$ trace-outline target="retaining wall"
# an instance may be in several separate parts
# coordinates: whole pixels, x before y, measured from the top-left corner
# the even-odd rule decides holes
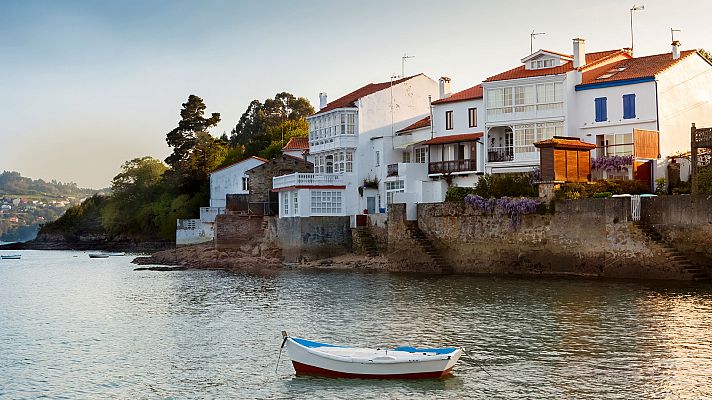
[[[312,260],[331,257],[344,254],[350,252],[352,247],[352,237],[349,217],[333,216],[335,217],[311,217],[307,218],[293,217],[278,218],[276,221],[277,225],[277,240],[282,250],[283,259],[287,262],[296,262],[304,260]]]

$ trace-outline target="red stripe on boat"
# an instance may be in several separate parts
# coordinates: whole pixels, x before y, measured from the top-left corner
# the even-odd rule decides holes
[[[429,379],[445,377],[451,373],[452,368],[442,371],[399,374],[359,374],[342,372],[330,370],[293,361],[292,362],[297,375],[320,376],[338,378],[378,379]]]

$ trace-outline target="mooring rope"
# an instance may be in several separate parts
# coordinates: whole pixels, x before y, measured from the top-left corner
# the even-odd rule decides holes
[[[475,359],[465,350],[466,349],[461,347],[461,349],[465,355],[466,354],[469,357],[472,362],[476,365],[483,371],[486,373],[491,377],[492,375],[485,369],[479,364],[475,361]]]
[[[283,349],[288,338],[288,336],[285,336],[279,350],[278,359],[275,368],[275,373],[276,375],[278,371],[279,361],[280,363],[282,349]]]

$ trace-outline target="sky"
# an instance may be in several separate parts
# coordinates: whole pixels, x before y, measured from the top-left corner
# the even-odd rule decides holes
[[[164,136],[178,124],[180,107],[192,93],[204,98],[208,113],[220,112],[223,120],[211,133],[217,136],[232,129],[251,100],[268,98],[283,90],[308,99],[317,107],[319,92],[327,92],[330,101],[368,83],[385,81],[401,71],[401,56],[406,53],[416,57],[406,61],[405,75],[424,73],[434,79],[450,76],[454,91],[465,89],[496,73],[518,66],[521,58],[529,54],[529,32],[545,32],[536,38],[533,46],[571,54],[573,37],[585,37],[587,52],[630,47],[630,1],[612,0],[469,1],[363,0],[356,2],[326,1],[216,1],[142,1],[0,0],[0,147],[0,170],[14,170],[28,177],[77,183],[80,187],[105,188],[127,160],[148,155],[163,160],[170,152]],[[637,0],[646,7],[634,15],[635,55],[670,53],[670,28],[682,30],[675,35],[684,48],[712,48],[712,29],[709,24],[712,7],[711,0]]]

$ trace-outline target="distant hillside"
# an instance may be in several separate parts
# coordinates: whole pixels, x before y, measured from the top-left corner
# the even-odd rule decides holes
[[[3,171],[0,175],[0,196],[6,196],[10,195],[25,196],[68,197],[88,197],[98,192],[99,190],[87,188],[79,188],[76,183],[64,183],[54,180],[47,182],[41,179],[34,179],[21,176],[20,173],[12,171]]]
[[[80,188],[74,183],[64,183],[53,180],[49,182],[39,179],[33,179],[21,176],[18,172],[5,171],[0,174],[0,241],[25,241],[34,239],[41,225],[54,221],[62,215],[69,207],[77,205],[84,199],[94,195],[99,191],[95,189]]]

